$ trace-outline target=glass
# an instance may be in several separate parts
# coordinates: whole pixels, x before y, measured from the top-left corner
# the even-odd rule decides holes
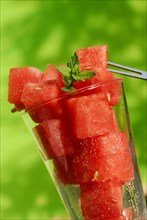
[[[142,185],[138,168],[135,150],[131,128],[123,84],[121,79],[117,79],[111,81],[86,87],[70,93],[62,95],[54,99],[49,100],[22,113],[24,119],[37,144],[43,160],[67,210],[72,220],[97,219],[104,220],[108,219],[115,220],[137,220],[146,219],[146,205]]]

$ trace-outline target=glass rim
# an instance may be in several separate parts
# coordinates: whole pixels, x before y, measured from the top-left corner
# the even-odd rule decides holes
[[[119,81],[123,82],[123,79],[121,78],[117,78],[103,82],[100,82],[90,85],[77,89],[73,91],[61,94],[55,97],[49,99],[40,103],[38,103],[31,107],[25,109],[21,112],[25,112],[28,113],[33,110],[41,107],[55,100],[60,100],[64,98],[69,97],[73,95],[81,93],[85,91],[89,91],[95,89],[104,85],[107,84],[111,83],[115,81]]]

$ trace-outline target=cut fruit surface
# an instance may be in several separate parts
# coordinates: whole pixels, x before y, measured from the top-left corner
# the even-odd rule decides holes
[[[115,80],[114,79],[113,74],[108,71],[104,71],[106,70],[98,72],[97,71],[97,75],[93,77],[88,80],[84,81],[80,81],[74,82],[74,87],[77,89],[84,88],[82,87],[90,86],[96,84],[99,86],[94,90],[90,92],[93,93],[97,91],[97,92],[101,93],[106,96],[109,104],[113,106],[119,103],[121,98],[121,89],[122,81],[121,79]]]
[[[103,157],[109,155],[119,153],[125,153],[130,155],[129,142],[128,136],[127,136],[126,132],[115,132],[117,133],[112,133],[108,135],[99,137],[98,138],[96,137],[91,139],[91,146],[92,144],[94,148],[97,149],[98,155],[99,157]]]
[[[94,46],[92,47],[91,47],[79,49],[76,50],[76,53],[78,57],[79,61],[80,69],[81,71],[86,70],[92,70],[96,67],[107,68],[108,57],[107,46]]]
[[[34,122],[40,123],[47,120],[56,119],[60,119],[62,117],[63,113],[63,109],[59,102],[55,99],[56,100],[53,100],[49,102],[47,102],[41,105],[37,105],[39,106],[33,108],[28,111],[28,113]]]
[[[131,153],[127,152],[129,153],[119,153],[113,154],[103,157],[102,157],[97,161],[97,165],[98,169],[97,170],[99,175],[97,181],[115,180],[119,180],[123,182],[125,182],[134,179],[134,172],[132,162],[132,158]]]
[[[60,72],[56,69],[56,65],[50,64],[47,66],[47,68],[43,77],[43,81],[54,80],[55,80],[60,87],[64,87],[64,84],[62,80],[62,76]]]
[[[11,103],[15,104],[16,108],[19,110],[25,108],[24,105],[21,100],[21,97],[24,85],[29,82],[30,83],[36,83],[40,82],[43,76],[43,74],[40,70],[35,68],[36,67],[23,67],[21,68],[16,68],[10,69],[9,82],[8,100]]]
[[[67,101],[67,107],[71,121],[72,124],[73,122],[73,130],[77,138],[83,139],[87,137],[97,136],[100,135],[105,135],[114,132],[118,130],[117,121],[113,109],[109,106],[108,102],[102,101],[97,93],[92,95],[79,97],[77,98],[72,98]]]
[[[35,132],[37,132],[38,136],[38,141],[39,141],[41,145],[43,150],[47,156],[47,158],[51,159],[62,156],[67,154],[71,154],[74,152],[72,140],[64,123],[64,122],[58,119],[53,119],[55,120],[48,120],[41,123],[37,126],[35,128]]]
[[[27,109],[29,109],[29,111],[28,112],[33,121],[37,122],[41,122],[45,120],[52,119],[60,118],[63,112],[62,108],[57,98],[61,93],[61,89],[60,88],[54,80],[49,80],[49,81],[38,83],[29,83],[25,84],[24,88],[22,93],[21,100],[24,104]]]
[[[101,92],[107,96],[108,98],[109,104],[113,106],[119,103],[120,102],[121,94],[121,88],[122,80],[120,79],[118,80],[113,80],[104,84],[100,87],[100,92]]]
[[[112,181],[108,181],[104,183],[94,183],[81,185],[81,205],[82,213],[85,219],[104,220],[113,219],[120,216],[122,211],[123,204],[122,203],[122,187],[120,183],[118,182]]]
[[[25,84],[22,93],[21,100],[24,104],[26,108],[30,108],[35,106],[44,102],[52,99],[57,97],[60,93],[60,89],[55,81],[51,80],[50,81],[38,83],[29,83]]]
[[[118,132],[118,136],[117,134],[112,135],[114,139],[110,136],[112,145],[109,144],[107,150],[107,142],[110,137],[100,137],[88,138],[81,140],[77,141],[75,149],[75,153],[72,156],[72,162],[71,166],[73,166],[74,174],[75,178],[75,182],[79,184],[93,182],[103,182],[109,180],[118,180],[123,182],[131,180],[134,178],[134,173],[133,169],[131,153],[127,143],[125,143],[126,140],[122,138],[124,133],[120,134]],[[118,141],[118,146],[116,143]]]

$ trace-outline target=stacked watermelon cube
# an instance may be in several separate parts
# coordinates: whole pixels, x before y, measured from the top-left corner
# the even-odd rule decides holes
[[[73,85],[76,90],[72,93],[66,93],[61,89],[64,85],[62,80],[61,73],[57,70],[55,65],[49,65],[44,73],[33,67],[27,67],[11,69],[9,81],[9,89],[8,100],[15,105],[15,110],[19,110],[26,109],[33,121],[37,123],[36,127],[33,129],[43,153],[45,160],[53,160],[54,166],[54,170],[59,182],[65,187],[68,185],[78,185],[80,189],[80,203],[82,215],[85,220],[122,220],[133,219],[133,213],[130,207],[123,207],[123,199],[122,186],[129,181],[134,180],[134,175],[131,152],[129,146],[129,139],[127,133],[120,129],[114,107],[119,104],[121,97],[121,79],[115,79],[112,73],[107,70],[107,46],[96,46],[83,49],[78,49],[76,52],[79,62],[80,71],[87,70],[95,71],[96,75],[89,79],[84,81],[74,81]],[[88,89],[83,89],[88,86]]]

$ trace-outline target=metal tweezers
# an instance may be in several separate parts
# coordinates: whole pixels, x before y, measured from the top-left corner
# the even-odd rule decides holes
[[[108,65],[111,66],[116,67],[121,69],[131,71],[129,72],[125,72],[120,70],[116,70],[110,69],[108,67],[108,70],[114,73],[120,74],[122,75],[129,76],[145,80],[147,80],[147,72],[133,68],[125,66],[111,62],[108,62]],[[132,72],[134,73],[131,73]]]

